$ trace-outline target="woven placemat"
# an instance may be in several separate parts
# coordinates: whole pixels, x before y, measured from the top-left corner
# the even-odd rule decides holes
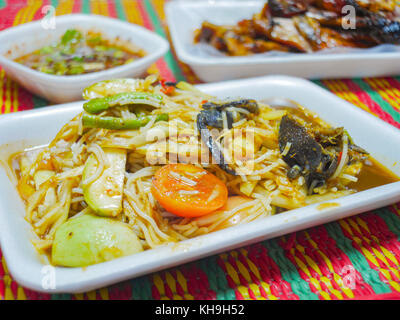
[[[19,286],[8,273],[5,261],[0,251],[0,299],[322,299],[391,299],[400,297],[400,203],[349,218],[221,254],[105,288],[82,294],[42,294]],[[164,13],[164,0],[94,0],[90,1],[68,0],[29,0],[15,1],[0,0],[0,30],[43,17],[42,8],[46,5],[53,5],[57,15],[82,12],[100,14],[142,25],[164,37],[168,37]],[[400,78],[396,77],[380,78],[328,80],[314,82],[342,98],[400,129]],[[0,68],[0,114],[42,107],[48,105],[47,101],[32,95],[7,77]],[[185,80],[195,84],[199,82],[189,67],[178,62],[172,50],[149,69],[149,73],[159,73],[167,80]]]

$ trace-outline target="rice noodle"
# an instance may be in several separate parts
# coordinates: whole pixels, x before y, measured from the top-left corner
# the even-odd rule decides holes
[[[98,145],[92,145],[92,146],[88,148],[88,152],[92,152],[96,157],[97,161],[97,166],[96,170],[93,175],[92,175],[87,179],[83,181],[82,180],[82,184],[88,185],[90,184],[99,178],[102,174],[105,168],[105,167],[108,163],[108,161],[104,152],[100,146]]]
[[[342,140],[343,138],[343,144],[342,155],[340,161],[336,170],[332,176],[331,179],[336,179],[334,178],[338,177],[345,165],[348,161],[348,136],[345,134],[344,133]]]

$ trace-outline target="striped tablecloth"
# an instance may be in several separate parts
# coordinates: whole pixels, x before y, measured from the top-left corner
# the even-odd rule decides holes
[[[34,292],[18,285],[8,273],[6,264],[0,251],[0,299],[322,299],[386,299],[400,297],[400,203],[339,221],[214,256],[168,270],[151,274],[106,288],[82,294],[63,294],[51,295]],[[82,12],[104,15],[142,25],[167,38],[163,0],[0,0],[0,30],[43,17],[41,8],[46,5],[55,6],[57,15]],[[400,129],[400,77],[382,78],[326,80],[315,82],[340,97]],[[0,68],[0,114],[47,106],[48,102],[31,94],[9,79]],[[168,80],[186,80],[193,83],[199,82],[189,68],[178,61],[172,52],[168,52],[165,56],[149,69],[150,73],[158,72]]]

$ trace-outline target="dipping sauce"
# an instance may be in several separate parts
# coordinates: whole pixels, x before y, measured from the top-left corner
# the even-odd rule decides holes
[[[122,42],[118,39],[110,40],[104,38],[100,33],[91,31],[84,33],[75,29],[69,29],[64,34],[59,42],[42,48],[31,53],[18,58],[15,61],[35,70],[49,74],[56,75],[76,75],[96,72],[127,64],[145,56],[145,51],[136,47],[131,43]]]
[[[384,166],[370,156],[364,163],[364,165],[358,177],[358,181],[350,184],[348,188],[353,188],[358,191],[362,191],[388,184],[400,181],[400,178]]]

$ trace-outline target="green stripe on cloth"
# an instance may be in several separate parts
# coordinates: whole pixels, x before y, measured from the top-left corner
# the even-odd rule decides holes
[[[71,300],[72,296],[71,294],[52,294],[51,296],[51,300]]]
[[[57,8],[59,3],[59,0],[51,0],[51,2],[50,2],[53,7]]]
[[[400,242],[400,216],[399,216],[395,214],[387,207],[375,210],[375,212],[379,214],[379,218],[380,216],[385,222],[389,230],[396,235],[397,235],[397,238]]]
[[[382,98],[380,94],[373,89],[368,83],[361,79],[353,79],[353,83],[354,81],[365,93],[369,95],[371,99],[375,101],[381,108],[392,116],[395,121],[400,122],[400,113],[397,112],[386,100]]]
[[[328,90],[326,86],[325,86],[321,80],[312,80],[313,83],[323,88]]]
[[[149,0],[144,0],[143,2],[146,10],[149,15],[150,18],[156,32],[157,33],[161,36],[165,38],[167,38],[166,34],[162,26],[159,18],[157,14]],[[169,50],[164,57],[166,62],[168,66],[174,74],[175,77],[177,81],[182,81],[186,79],[181,70],[180,66],[179,66],[170,50]]]
[[[388,293],[391,292],[390,287],[381,280],[378,272],[370,267],[365,257],[357,250],[352,246],[352,241],[345,236],[338,222],[335,222],[324,225],[330,237],[334,239],[338,248],[344,252],[348,257],[356,270],[361,274],[364,280],[367,284],[371,286],[376,294]]]
[[[150,276],[144,276],[130,281],[130,283],[132,291],[132,295],[131,299],[140,300],[151,300],[153,299],[152,294],[152,283],[149,277]]]
[[[126,14],[124,10],[121,1],[123,0],[115,0],[115,6],[117,14],[117,17],[121,20],[126,21],[127,19]]]
[[[277,239],[267,240],[261,243],[267,249],[268,255],[272,258],[279,268],[282,278],[291,285],[291,288],[294,294],[296,294],[300,299],[309,300],[319,300],[319,296],[312,292],[310,287],[308,283],[303,279],[301,277],[296,268],[291,261],[287,258],[283,249],[279,244]]]
[[[33,106],[34,108],[38,108],[46,106],[50,105],[48,104],[50,103],[46,100],[38,96],[34,95],[32,96]]]
[[[235,300],[236,298],[234,289],[230,288],[226,279],[225,273],[218,264],[217,261],[219,257],[217,256],[212,256],[212,257],[200,260],[195,263],[204,271],[207,276],[210,288],[216,293],[216,300]]]
[[[90,2],[89,0],[82,0],[81,12],[84,13],[88,14],[91,13],[91,9]]]
[[[0,9],[2,9],[7,5],[7,1],[5,0],[0,0]]]

